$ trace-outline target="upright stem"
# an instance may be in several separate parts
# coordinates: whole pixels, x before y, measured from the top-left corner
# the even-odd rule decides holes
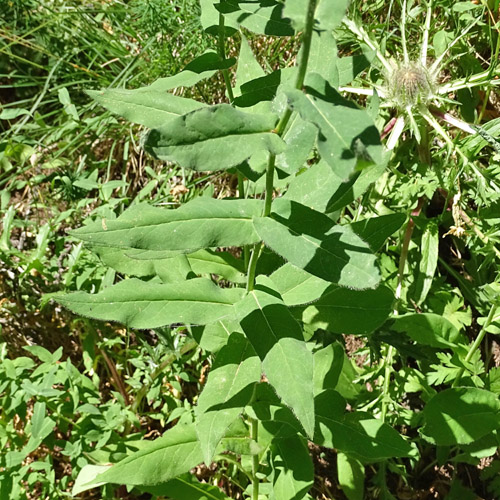
[[[307,11],[306,25],[302,38],[302,49],[298,69],[297,79],[295,85],[298,90],[302,90],[306,76],[310,53],[312,34],[314,23],[314,17],[317,0],[309,0]],[[265,200],[263,216],[266,217],[270,215],[271,211],[274,187],[274,175],[276,155],[270,154],[266,172],[266,177]],[[260,252],[263,244],[259,244],[254,247],[250,260],[248,269],[247,286],[247,291],[252,291],[254,287],[255,270]],[[282,137],[285,131],[293,111],[287,108],[277,125],[275,131],[278,136]]]
[[[432,15],[432,0],[428,0],[428,4],[427,9],[424,30],[422,47],[421,58],[421,63],[424,68],[427,66],[428,38],[429,39],[430,24]]]
[[[403,53],[404,60],[405,64],[409,64],[409,59],[406,40],[406,21],[407,1],[405,0],[403,2],[401,18],[401,38]]]
[[[224,25],[225,21],[222,13],[219,14],[218,39],[218,49],[219,55],[223,61],[226,59],[225,54],[225,34]],[[222,72],[229,100],[232,103],[234,99],[234,95],[233,90],[231,85],[231,81],[228,69],[223,69]]]
[[[252,487],[253,485],[252,494],[252,500],[258,500],[259,496],[259,480],[257,476],[258,471],[259,467],[259,454],[254,454],[252,458]],[[258,422],[256,419],[252,419],[251,424],[251,439],[257,442],[258,438]]]
[[[464,363],[468,363],[472,358],[475,353],[479,347],[487,332],[487,328],[489,327],[492,322],[494,318],[499,305],[498,299],[492,305],[486,320],[480,332],[471,346],[465,358]],[[459,371],[451,387],[457,387],[465,371],[465,367],[462,367]]]

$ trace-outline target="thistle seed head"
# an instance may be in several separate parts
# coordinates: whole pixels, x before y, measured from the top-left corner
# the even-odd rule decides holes
[[[396,106],[402,109],[422,103],[426,103],[432,98],[434,91],[434,81],[427,69],[417,62],[410,62],[410,63],[399,65],[387,78],[387,87],[389,91],[389,95]]]

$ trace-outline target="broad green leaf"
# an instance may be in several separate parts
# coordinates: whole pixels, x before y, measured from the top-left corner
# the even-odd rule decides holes
[[[280,294],[284,302],[288,306],[294,306],[311,303],[319,298],[331,284],[330,283],[299,268],[290,263],[287,263],[271,274],[270,279],[274,282],[275,288]]]
[[[243,83],[242,83],[239,89],[241,94],[234,99],[233,104],[238,107],[245,108],[254,106],[263,101],[271,101],[275,98],[277,90],[282,80],[282,74],[281,70],[277,70],[269,74]]]
[[[176,162],[184,167],[200,171],[216,171],[230,168],[238,165],[260,151],[267,151],[273,154],[279,154],[284,150],[285,144],[279,136],[271,132],[276,124],[276,118],[273,114],[262,115],[242,112],[227,104],[220,104],[197,110],[172,120],[164,126],[151,131],[145,143],[145,148],[159,159]]]
[[[206,384],[199,398],[198,404],[195,409],[197,434],[203,451],[205,463],[210,464],[214,453],[217,446],[229,427],[239,416],[252,397],[253,386],[260,381],[261,373],[261,363],[252,346],[242,334],[235,332],[229,338],[228,342],[219,352],[210,371]]]
[[[314,368],[314,392],[315,396],[328,389],[336,389],[344,364],[345,353],[341,343],[335,342],[313,353]]]
[[[291,408],[309,436],[314,432],[313,368],[313,355],[307,348],[303,339],[301,328],[282,301],[274,296],[256,289],[249,293],[236,307],[244,333],[251,343],[262,361],[262,368],[267,378],[283,402]]]
[[[364,496],[364,491],[365,469],[363,464],[358,460],[349,456],[341,452],[337,452],[337,471],[339,483],[348,500],[363,500]]]
[[[362,239],[367,243],[374,252],[379,251],[387,239],[393,234],[400,229],[406,219],[406,214],[389,214],[386,215],[370,218],[350,224],[349,227]]]
[[[286,144],[285,150],[276,157],[276,166],[289,175],[294,173],[305,165],[310,155],[314,145],[316,136],[316,128],[310,123],[305,121],[296,113],[292,118],[289,126],[283,138]]]
[[[167,497],[174,500],[230,500],[218,487],[198,481],[192,474],[184,474],[163,484],[140,489],[152,494],[161,497]]]
[[[316,73],[320,75],[334,87],[337,88],[339,84],[339,71],[337,67],[337,47],[334,35],[331,31],[319,30],[314,30],[312,35],[308,67],[308,72],[305,79],[305,85],[307,86],[312,75]],[[312,76],[313,80],[314,83],[314,76]]]
[[[339,80],[339,86],[344,86],[350,84],[356,77],[360,73],[369,67],[375,55],[375,52],[352,56],[345,56],[337,59],[336,63],[337,65]]]
[[[380,280],[380,274],[375,262],[375,258],[368,246],[348,227],[336,225],[327,216],[298,203],[281,198],[274,201],[272,217],[262,217],[254,219],[254,226],[260,236],[267,246],[296,266],[318,277],[339,285],[357,289],[374,288]]]
[[[409,443],[405,441],[401,435],[388,425],[361,412],[344,414],[338,399],[325,396],[331,391],[327,391],[316,397],[316,412],[317,424],[314,442],[320,445],[337,449],[365,463],[380,461],[388,458],[407,457],[414,453]]]
[[[155,266],[156,273],[164,283],[174,283],[197,277],[196,276],[191,267],[189,260],[185,254],[180,254],[171,258],[166,261],[162,261],[161,264]]]
[[[138,89],[138,91],[145,91],[152,90],[161,92],[174,89],[178,87],[190,87],[203,80],[211,77],[219,70],[227,69],[234,65],[237,59],[233,58],[222,59],[219,54],[213,51],[208,51],[192,60],[182,71],[175,75],[168,77],[158,79],[148,87]]]
[[[352,290],[334,285],[330,285],[316,302],[302,309],[302,322],[313,325],[317,328],[322,328],[337,333],[367,335],[383,324],[392,312],[392,305],[394,298],[393,292],[385,286],[381,286],[373,290]]]
[[[150,128],[162,127],[184,114],[205,107],[204,104],[193,100],[177,96],[164,91],[149,89],[126,90],[124,89],[108,89],[100,91],[87,91],[87,94],[104,107],[113,113],[121,116],[134,123],[140,124]]]
[[[271,446],[271,461],[273,468],[273,489],[270,499],[275,500],[297,500],[302,499],[312,486],[314,481],[314,469],[307,445],[306,441],[301,435],[296,435],[285,438],[275,439]]]
[[[421,244],[419,268],[419,272],[416,284],[416,289],[415,298],[418,305],[422,304],[425,300],[431,288],[434,276],[437,266],[439,251],[439,229],[437,223],[429,222],[426,227],[422,235]]]
[[[155,207],[145,204],[134,205],[115,220],[94,222],[80,228],[72,233],[75,237],[95,245],[152,250],[181,250],[188,252],[203,248],[223,246],[233,246],[250,245],[258,242],[259,238],[253,227],[252,217],[261,214],[263,203],[258,200],[217,200],[203,197],[197,198],[175,210]],[[133,258],[141,258],[137,254]]]
[[[195,432],[194,424],[179,424],[165,432],[163,436],[153,441],[147,446],[114,465],[103,473],[98,475],[95,482],[134,485],[154,485],[168,481],[188,471],[203,461],[203,454]]]
[[[102,320],[117,321],[133,328],[144,329],[155,328],[173,323],[200,324],[212,323],[226,317],[230,318],[233,314],[234,305],[241,297],[244,290],[236,288],[219,288],[211,280],[199,278],[173,284],[161,284],[143,281],[132,277],[123,281],[96,294],[78,292],[56,297],[55,300],[77,314]]]
[[[474,442],[494,430],[500,428],[500,402],[497,395],[485,390],[469,387],[461,387],[447,389],[434,395],[424,408],[423,412],[425,424],[421,431],[424,436],[439,446],[467,445]]]
[[[453,348],[461,338],[460,332],[457,329],[449,320],[439,315],[432,313],[412,313],[396,317],[390,328],[395,331],[405,333],[413,340],[418,343],[431,346],[437,348]]]
[[[296,111],[306,120],[314,124],[318,129],[318,149],[321,156],[340,177],[345,180],[358,168],[371,164],[382,164],[385,160],[378,131],[367,113],[346,100],[319,75],[314,78],[310,75],[307,83],[315,88],[308,87],[308,95],[296,89],[289,89],[285,91],[292,109]]]
[[[215,6],[232,23],[236,23],[255,33],[278,36],[290,36],[295,34],[289,18],[283,17],[283,4],[274,0],[224,0]]]

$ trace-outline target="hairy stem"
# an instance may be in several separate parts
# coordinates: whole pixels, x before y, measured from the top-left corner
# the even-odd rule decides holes
[[[314,15],[316,8],[317,0],[309,0],[307,11],[306,25],[302,38],[302,49],[295,86],[298,90],[302,90],[304,83],[309,59],[314,20]],[[266,177],[265,200],[263,216],[266,217],[270,215],[272,204],[274,188],[274,173],[275,169],[276,155],[270,154],[266,172]],[[254,246],[248,269],[247,286],[247,291],[253,291],[255,275],[255,270],[260,252],[262,248],[262,244]],[[282,137],[285,131],[293,111],[287,108],[277,125],[275,131],[278,136]]]
[[[218,53],[222,60],[226,60],[225,53],[225,40],[224,17],[220,12],[219,16],[218,37]],[[232,103],[234,99],[234,95],[231,83],[231,81],[228,69],[223,69],[222,72],[229,100]]]

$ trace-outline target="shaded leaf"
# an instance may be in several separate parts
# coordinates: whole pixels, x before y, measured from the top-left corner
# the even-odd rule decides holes
[[[314,275],[331,282],[344,286],[359,289],[375,287],[381,278],[375,262],[375,257],[371,252],[367,244],[362,241],[349,227],[335,225],[328,217],[305,206],[295,202],[284,199],[278,199],[274,201],[272,218],[268,217],[254,218],[254,224],[255,228],[262,239],[271,249],[298,267]]]
[[[472,443],[494,430],[500,428],[500,402],[497,395],[485,390],[469,387],[447,389],[434,395],[428,402],[423,411],[425,424],[421,431],[424,436],[439,446],[463,445]]]
[[[364,241],[369,245],[371,249],[375,252],[379,251],[387,239],[397,231],[398,231],[405,221],[407,216],[404,214],[389,214],[386,215],[370,218],[350,224],[350,228]]]
[[[292,409],[308,435],[312,435],[314,428],[313,371],[313,355],[307,348],[303,339],[301,328],[282,301],[274,296],[259,290],[251,291],[236,307],[241,325],[245,334],[261,359],[263,372],[284,403]]]

